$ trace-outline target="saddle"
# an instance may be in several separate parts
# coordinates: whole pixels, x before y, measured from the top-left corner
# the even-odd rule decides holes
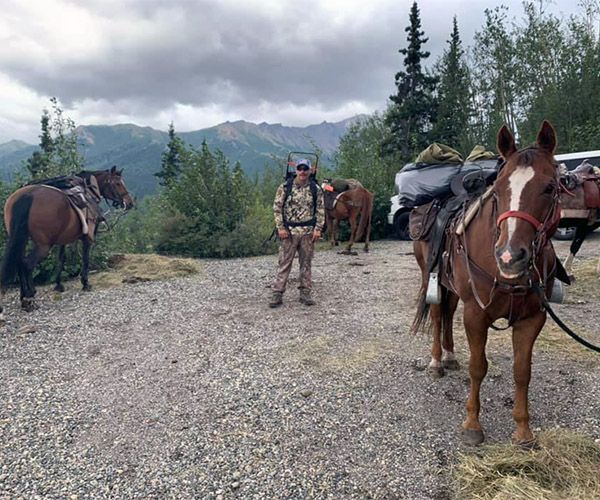
[[[66,195],[69,202],[80,218],[83,226],[83,234],[93,235],[97,224],[105,220],[99,205],[101,198],[100,190],[95,176],[90,176],[89,181],[75,175],[68,175],[33,181],[27,185],[38,185],[47,186],[59,190]]]
[[[474,200],[483,194],[489,185],[495,180],[496,172],[472,171],[458,174],[451,180],[451,195],[441,199],[435,199],[431,202],[416,208],[411,211],[409,218],[409,233],[412,240],[423,240],[429,242],[428,265],[429,273],[435,272],[439,268],[441,252],[445,245],[447,232],[454,217]]]
[[[569,192],[561,194],[561,205],[564,218],[587,218],[590,216],[589,211],[600,208],[600,175],[595,167],[585,161],[573,171],[564,173],[561,177],[561,182]]]
[[[335,207],[341,194],[347,191],[358,188],[362,188],[364,187],[361,182],[355,179],[325,179],[322,185],[324,196],[324,202],[326,210],[333,210]]]

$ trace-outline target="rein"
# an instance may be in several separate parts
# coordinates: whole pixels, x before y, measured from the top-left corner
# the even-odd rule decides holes
[[[493,192],[492,198],[493,204],[493,214],[496,221],[496,241],[499,235],[498,231],[501,222],[512,217],[524,220],[531,224],[534,228],[536,233],[532,242],[532,249],[529,268],[535,272],[534,276],[528,275],[527,284],[518,284],[506,283],[499,280],[497,275],[492,275],[478,265],[470,258],[467,243],[466,231],[462,231],[462,246],[464,247],[465,265],[472,293],[477,303],[482,310],[486,310],[491,305],[496,292],[510,295],[510,302],[508,318],[508,326],[504,328],[496,327],[493,323],[491,327],[495,330],[504,330],[510,327],[519,317],[514,318],[515,300],[521,301],[531,291],[541,283],[545,283],[547,279],[556,269],[556,263],[551,271],[547,270],[547,261],[544,250],[560,219],[559,194],[558,188],[554,195],[552,205],[542,223],[526,211],[512,210],[504,212],[499,216],[495,217],[497,209],[497,193]],[[479,278],[485,280],[491,288],[487,304],[481,298],[476,288],[473,270],[475,270]],[[538,270],[537,263],[541,255],[543,259],[543,271]]]
[[[552,205],[543,222],[538,221],[535,217],[525,211],[507,211],[496,218],[496,232],[501,222],[511,217],[515,217],[529,222],[536,229],[536,234],[532,244],[533,248],[530,267],[534,269],[537,276],[528,279],[528,284],[522,285],[516,285],[500,282],[497,277],[490,274],[469,258],[466,237],[466,230],[462,232],[462,242],[464,249],[466,268],[470,286],[474,297],[479,306],[484,310],[491,305],[495,291],[510,294],[511,300],[509,312],[508,326],[504,328],[497,327],[493,324],[489,326],[493,329],[499,331],[508,329],[514,322],[513,317],[513,299],[515,295],[524,296],[530,291],[537,294],[542,306],[561,329],[577,342],[592,351],[600,353],[600,348],[579,336],[564,323],[552,309],[544,291],[544,286],[547,276],[553,274],[556,268],[556,262],[552,270],[547,270],[547,259],[543,257],[543,269],[541,273],[537,266],[538,258],[546,246],[560,219],[559,193],[565,188],[560,182],[555,193]],[[485,279],[492,286],[488,302],[484,304],[476,289],[473,271],[474,269],[479,278]],[[495,213],[497,204],[497,196],[495,192],[492,197]],[[479,211],[475,216],[479,215]]]

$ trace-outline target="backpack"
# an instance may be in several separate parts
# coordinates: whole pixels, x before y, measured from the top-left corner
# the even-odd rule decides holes
[[[285,213],[285,205],[292,190],[295,177],[291,174],[286,180],[284,197],[282,205],[282,215],[285,228],[289,231],[290,227],[298,227],[315,226],[316,222],[317,200],[319,187],[315,178],[312,174],[309,179],[309,184],[312,196],[312,217],[310,220],[302,222],[291,222],[287,221]]]

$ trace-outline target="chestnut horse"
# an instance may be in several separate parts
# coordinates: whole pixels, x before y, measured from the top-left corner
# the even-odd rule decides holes
[[[470,351],[469,371],[470,377],[470,391],[466,406],[467,414],[462,426],[462,436],[467,443],[475,445],[485,440],[479,419],[481,383],[487,372],[486,345],[488,330],[498,318],[506,318],[512,328],[515,392],[513,414],[516,425],[513,441],[520,445],[534,444],[534,436],[529,426],[528,396],[533,345],[546,320],[546,314],[541,301],[542,294],[550,295],[555,275],[556,257],[550,239],[557,226],[560,215],[559,196],[561,188],[553,155],[556,145],[555,130],[544,120],[534,146],[517,151],[513,135],[504,125],[497,134],[497,150],[505,161],[489,196],[482,198],[478,212],[461,234],[455,230],[461,218],[456,218],[447,237],[439,275],[441,284],[441,304],[428,306],[425,301],[428,278],[427,261],[428,243],[421,241],[414,242],[415,254],[422,272],[422,282],[414,328],[418,328],[430,317],[433,335],[432,356],[428,371],[435,377],[443,376],[444,368],[453,369],[459,368],[453,352],[452,320],[459,298],[464,304],[464,324]]]
[[[91,289],[88,282],[89,252],[94,236],[84,234],[81,220],[65,194],[54,188],[39,183],[21,187],[8,198],[4,207],[4,220],[8,235],[4,257],[0,270],[0,288],[3,295],[9,283],[15,275],[19,276],[21,305],[27,311],[33,310],[36,306],[34,301],[35,291],[32,278],[32,271],[48,254],[54,245],[59,245],[61,249],[59,257],[60,261],[57,280],[57,290],[61,288],[60,275],[64,262],[64,246],[80,239],[83,245],[83,262],[81,274],[81,282],[85,291]],[[133,200],[127,190],[122,178],[122,172],[113,167],[109,170],[86,172],[82,172],[76,175],[83,178],[95,177],[101,194],[106,200],[112,201],[115,206],[122,206],[126,209],[133,207]],[[26,245],[30,238],[34,244],[29,254],[25,256]]]
[[[368,253],[370,236],[373,205],[373,194],[362,187],[358,187],[342,192],[338,197],[333,209],[326,209],[326,224],[330,237],[332,246],[337,245],[337,235],[339,228],[339,221],[348,219],[351,230],[350,238],[346,250],[340,253],[349,254],[353,253],[352,248],[355,241],[359,241],[364,233],[365,239],[364,251]]]

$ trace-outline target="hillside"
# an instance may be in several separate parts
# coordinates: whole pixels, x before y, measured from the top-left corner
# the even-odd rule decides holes
[[[273,157],[284,158],[290,150],[314,150],[315,145],[323,151],[323,163],[331,161],[341,138],[351,124],[361,118],[357,116],[335,123],[326,122],[305,127],[290,127],[279,124],[260,123],[256,124],[244,121],[226,122],[213,127],[189,132],[177,133],[186,143],[198,148],[205,139],[211,149],[219,149],[233,162],[239,161],[246,172],[251,175],[264,169],[265,165],[273,162]],[[128,185],[137,196],[147,195],[156,189],[156,181],[153,175],[160,167],[161,155],[168,141],[167,132],[130,124],[113,125],[94,125],[77,127],[77,132],[80,138],[80,147],[88,169],[101,169],[116,165],[125,168]],[[22,164],[37,147],[20,141],[11,141],[0,145],[0,176],[6,179],[22,168]]]

